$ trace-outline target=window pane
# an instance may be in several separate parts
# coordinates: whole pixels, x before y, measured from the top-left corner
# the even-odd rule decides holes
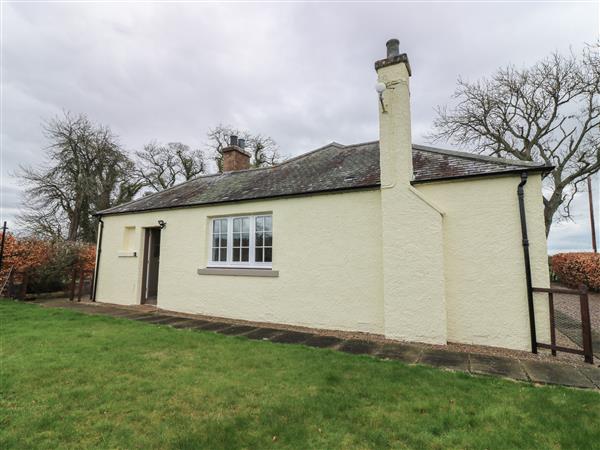
[[[223,218],[213,219],[211,242],[211,261],[226,263],[228,262],[243,263],[250,263],[250,253],[254,251],[254,256],[253,261],[260,263],[270,263],[272,258],[272,216],[258,216]],[[254,239],[250,240],[251,221],[254,221],[254,228],[255,234]],[[231,224],[231,235],[232,241],[228,240],[228,229]],[[253,245],[251,248],[251,241]]]

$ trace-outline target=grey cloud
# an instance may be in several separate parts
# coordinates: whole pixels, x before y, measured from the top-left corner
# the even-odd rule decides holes
[[[413,140],[422,143],[434,116],[434,106],[448,102],[458,76],[476,79],[505,64],[525,65],[557,49],[564,51],[598,38],[597,5],[588,4],[513,4],[370,3],[228,4],[26,4],[8,3],[4,5],[2,50],[3,58],[2,188],[5,193],[16,184],[7,174],[20,163],[38,163],[45,144],[40,124],[63,109],[87,113],[93,120],[112,126],[126,148],[133,151],[152,139],[185,142],[195,147],[204,144],[207,128],[221,122],[271,135],[289,155],[299,154],[332,141],[351,143],[376,139],[378,130],[373,61],[384,56],[386,39],[397,36],[411,61]],[[8,217],[14,212],[14,203],[5,203],[3,214]],[[556,239],[577,239],[566,233],[557,235]]]

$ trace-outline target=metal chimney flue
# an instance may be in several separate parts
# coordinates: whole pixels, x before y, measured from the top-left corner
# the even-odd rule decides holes
[[[237,146],[238,144],[238,137],[235,135],[231,135],[230,138],[230,145],[233,146]]]
[[[240,139],[242,138],[238,139],[238,146],[243,149],[245,148],[245,139]]]

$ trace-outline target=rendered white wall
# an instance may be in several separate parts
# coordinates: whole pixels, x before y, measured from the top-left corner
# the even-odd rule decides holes
[[[97,296],[98,301],[126,304],[140,303],[143,239],[143,227],[156,226],[159,219],[165,220],[168,226],[162,231],[158,297],[158,306],[165,309],[255,321],[291,324],[310,327],[383,333],[381,246],[381,207],[379,190],[251,202],[104,217],[105,224]],[[263,278],[232,276],[198,275],[196,269],[206,267],[209,241],[209,217],[236,214],[254,214],[272,211],[274,232],[274,254],[273,269],[279,271],[279,278]],[[125,226],[136,226],[137,257],[119,257]]]
[[[530,350],[530,335],[526,285],[517,194],[518,176],[507,176],[474,180],[420,184],[415,187],[444,210],[444,256],[446,296],[448,322],[448,341]],[[549,282],[540,175],[531,175],[525,189],[525,194],[533,283],[536,287],[548,287]],[[547,296],[536,293],[535,300],[538,340],[548,342],[549,334]]]

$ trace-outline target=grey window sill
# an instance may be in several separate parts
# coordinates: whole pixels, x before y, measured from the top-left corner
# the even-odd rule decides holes
[[[136,257],[137,255],[138,254],[134,251],[119,251],[118,253],[118,257]]]
[[[262,277],[278,277],[280,272],[276,270],[266,269],[238,268],[198,268],[197,271],[198,275],[207,275],[230,276],[239,276]]]

